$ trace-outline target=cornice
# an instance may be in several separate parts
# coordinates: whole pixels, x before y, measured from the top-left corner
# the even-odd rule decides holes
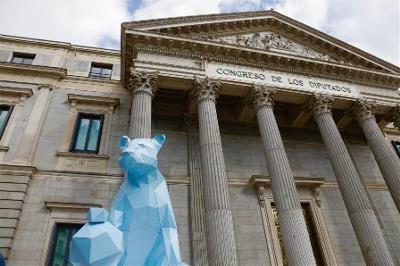
[[[153,53],[171,55],[199,59],[207,59],[212,61],[242,65],[293,73],[310,76],[321,77],[366,85],[375,86],[393,89],[397,89],[400,84],[400,75],[377,71],[364,68],[306,58],[275,52],[257,50],[249,48],[200,40],[195,40],[183,37],[169,36],[162,34],[140,31],[129,31],[129,38],[126,40],[131,47],[126,47],[126,51],[145,51]],[[122,54],[122,67],[123,69],[121,81],[127,82],[126,77],[127,68],[130,67],[135,56],[133,53]]]
[[[57,80],[60,80],[66,77],[67,71],[66,69],[53,67],[34,65],[16,64],[5,62],[0,62],[0,72],[13,74],[20,75],[37,76],[53,78]]]
[[[0,95],[2,94],[15,96],[18,97],[28,97],[32,96],[33,93],[31,89],[22,88],[8,87],[0,86]]]
[[[104,48],[87,46],[78,45],[74,45],[70,43],[64,42],[54,41],[41,39],[22,37],[18,36],[6,35],[0,35],[0,42],[8,42],[8,43],[36,45],[56,49],[73,50],[75,51],[92,53],[109,55],[120,56],[120,51],[118,50]]]
[[[117,107],[120,105],[120,101],[118,98],[104,97],[98,96],[80,95],[72,94],[68,94],[68,100],[71,102],[81,103],[85,103],[101,105],[106,105],[110,106]]]

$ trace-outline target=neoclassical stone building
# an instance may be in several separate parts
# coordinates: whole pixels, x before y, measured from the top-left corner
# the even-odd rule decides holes
[[[67,265],[70,238],[86,220],[85,214],[90,206],[108,207],[124,176],[118,166],[119,136],[148,137],[162,132],[168,137],[159,157],[159,167],[166,176],[177,219],[182,256],[189,265],[396,265],[400,258],[400,94],[400,68],[274,11],[263,11],[160,19],[123,23],[121,29],[121,51],[79,46],[67,43],[0,35],[0,251],[10,265]]]

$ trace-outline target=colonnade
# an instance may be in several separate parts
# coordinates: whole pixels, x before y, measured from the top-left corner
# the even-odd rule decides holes
[[[219,82],[204,78],[194,78],[191,96],[197,101],[199,129],[199,140],[203,186],[208,261],[210,265],[237,265],[238,263],[227,178],[216,109],[216,102],[220,86]],[[257,116],[267,167],[271,181],[271,187],[279,217],[286,254],[289,265],[316,265],[302,210],[288,159],[273,111],[273,101],[276,89],[255,84],[246,100],[253,107]],[[313,114],[325,145],[348,213],[355,233],[365,259],[371,265],[391,265],[395,264],[381,230],[370,199],[334,121],[331,112],[333,97],[321,94],[314,94],[308,108]],[[357,100],[353,109],[375,157],[398,209],[400,208],[400,160],[382,133],[374,118],[374,105],[364,100]],[[151,101],[157,89],[157,74],[138,72],[131,69],[129,88],[132,92],[132,109],[130,125],[130,136],[134,138],[141,137],[149,138],[151,134]]]

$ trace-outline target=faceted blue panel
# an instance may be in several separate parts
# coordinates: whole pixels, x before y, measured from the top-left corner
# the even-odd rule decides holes
[[[87,215],[87,218],[90,223],[95,223],[104,222],[106,221],[108,216],[108,212],[105,209],[101,208],[90,208],[90,209]]]
[[[152,139],[137,139],[131,140],[127,137],[122,137],[120,141],[121,154],[119,162],[125,173],[125,179],[113,201],[109,215],[104,209],[98,208],[91,209],[88,214],[89,223],[74,235],[71,245],[71,264],[76,265],[165,265],[171,266],[186,264],[181,261],[176,223],[165,179],[157,167],[157,155],[165,140],[165,135],[157,135]]]

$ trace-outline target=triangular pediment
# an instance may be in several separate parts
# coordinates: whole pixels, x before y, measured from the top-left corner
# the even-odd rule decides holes
[[[257,12],[248,12],[182,17],[122,23],[122,63],[124,67],[130,67],[134,58],[133,47],[142,45],[146,49],[151,46],[158,50],[163,49],[180,53],[205,57],[214,56],[219,60],[237,62],[251,62],[251,64],[263,65],[267,68],[289,68],[293,71],[309,73],[320,75],[330,75],[341,78],[351,80],[356,73],[357,79],[367,83],[373,82],[387,86],[396,86],[399,82],[400,68],[355,47],[288,17],[274,11],[261,11]],[[376,76],[381,76],[378,81]]]
[[[136,29],[177,36],[214,41],[253,48],[287,53],[315,59],[334,62],[393,73],[400,73],[400,69],[396,66],[389,63],[350,45],[335,38],[297,21],[272,10],[267,11],[247,12],[192,16],[161,19],[132,22],[123,23],[123,32],[130,29]]]

